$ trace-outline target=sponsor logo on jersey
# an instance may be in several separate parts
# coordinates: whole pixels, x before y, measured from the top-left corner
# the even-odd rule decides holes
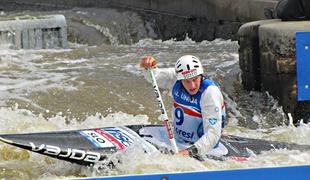
[[[181,98],[183,101],[188,102],[193,104],[198,105],[198,99],[194,97],[192,97],[186,94],[181,92],[181,94],[179,91],[175,91],[174,94],[175,96]]]
[[[115,145],[108,139],[104,136],[103,136],[99,133],[94,130],[86,130],[84,131],[80,131],[79,133],[85,137],[95,145],[96,147],[101,148],[108,148],[115,147]]]
[[[44,144],[36,145],[32,142],[30,142],[31,149],[32,151],[48,155],[57,157],[61,159],[69,159],[83,161],[94,163],[95,163],[104,159],[105,159],[105,155],[101,157],[100,153],[96,152],[86,151],[78,149],[67,148],[62,150],[61,151],[60,147],[53,145],[46,145]]]
[[[181,137],[188,139],[192,139],[194,135],[194,132],[187,132],[178,128],[175,128],[175,130],[176,134],[177,134]]]
[[[217,119],[215,118],[209,118],[209,120],[208,120],[210,125],[215,125],[217,123]]]

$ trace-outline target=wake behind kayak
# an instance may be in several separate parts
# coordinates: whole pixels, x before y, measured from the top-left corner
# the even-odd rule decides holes
[[[130,126],[108,127],[100,128],[66,131],[46,132],[37,133],[17,134],[6,134],[0,135],[0,140],[8,144],[15,146],[34,152],[62,160],[87,166],[91,166],[97,163],[112,164],[109,161],[109,157],[116,153],[121,153],[138,143],[146,153],[152,153],[160,149],[160,150],[167,149],[163,139],[158,139],[158,134],[165,128],[164,126],[146,125],[132,125]],[[227,149],[227,153],[222,156],[209,155],[208,158],[224,160],[227,159],[233,159],[239,161],[243,161],[250,157],[253,153],[257,155],[264,151],[268,151],[274,149],[282,149],[306,151],[310,150],[310,146],[304,145],[291,144],[273,141],[269,141],[257,139],[246,138],[229,135],[223,135],[220,141],[223,146]],[[161,138],[165,138],[165,133],[160,135]]]

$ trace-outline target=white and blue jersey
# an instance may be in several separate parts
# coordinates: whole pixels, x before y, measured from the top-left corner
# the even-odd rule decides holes
[[[203,80],[197,94],[193,95],[188,94],[182,85],[181,81],[177,81],[174,68],[169,68],[161,69],[155,68],[154,74],[160,88],[170,89],[174,100],[173,107],[173,118],[174,130],[176,139],[194,144],[197,149],[199,154],[208,154],[218,143],[224,126],[225,114],[225,107],[222,94],[218,86],[213,81],[206,79]]]
[[[201,84],[198,93],[193,96],[186,92],[185,88],[183,88],[181,81],[176,81],[173,87],[172,91],[172,95],[174,100],[173,107],[173,112],[174,126],[176,138],[184,140],[186,142],[190,142],[194,143],[201,137],[204,135],[203,124],[203,120],[201,110],[201,98],[203,93],[210,85],[215,86],[217,85],[213,81],[206,79],[204,79]],[[217,119],[209,119],[209,123],[213,124],[216,123]],[[222,118],[222,127],[224,127],[224,115]]]

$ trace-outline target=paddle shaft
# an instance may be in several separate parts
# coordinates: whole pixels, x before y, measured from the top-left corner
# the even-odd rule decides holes
[[[165,120],[164,121],[164,124],[166,128],[166,131],[168,135],[170,142],[172,146],[173,151],[176,153],[178,153],[178,150],[175,139],[174,140],[172,129],[168,119],[167,113],[161,96],[154,74],[152,69],[148,69],[148,71],[150,75],[152,80],[152,84],[156,98],[158,102],[158,104],[162,114],[161,115],[161,119]]]

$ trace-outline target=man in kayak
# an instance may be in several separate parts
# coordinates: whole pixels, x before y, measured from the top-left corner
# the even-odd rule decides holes
[[[140,63],[141,67],[146,69],[150,68],[154,68],[154,74],[160,88],[170,89],[173,97],[173,120],[174,134],[178,145],[184,143],[191,144],[191,146],[178,152],[181,154],[193,156],[201,156],[209,154],[216,149],[219,149],[219,142],[224,125],[225,117],[225,107],[223,97],[219,87],[216,83],[203,76],[203,68],[201,62],[197,57],[190,55],[186,55],[179,58],[175,64],[175,68],[157,68],[155,58],[151,56],[143,57]],[[145,78],[150,81],[148,77]]]

